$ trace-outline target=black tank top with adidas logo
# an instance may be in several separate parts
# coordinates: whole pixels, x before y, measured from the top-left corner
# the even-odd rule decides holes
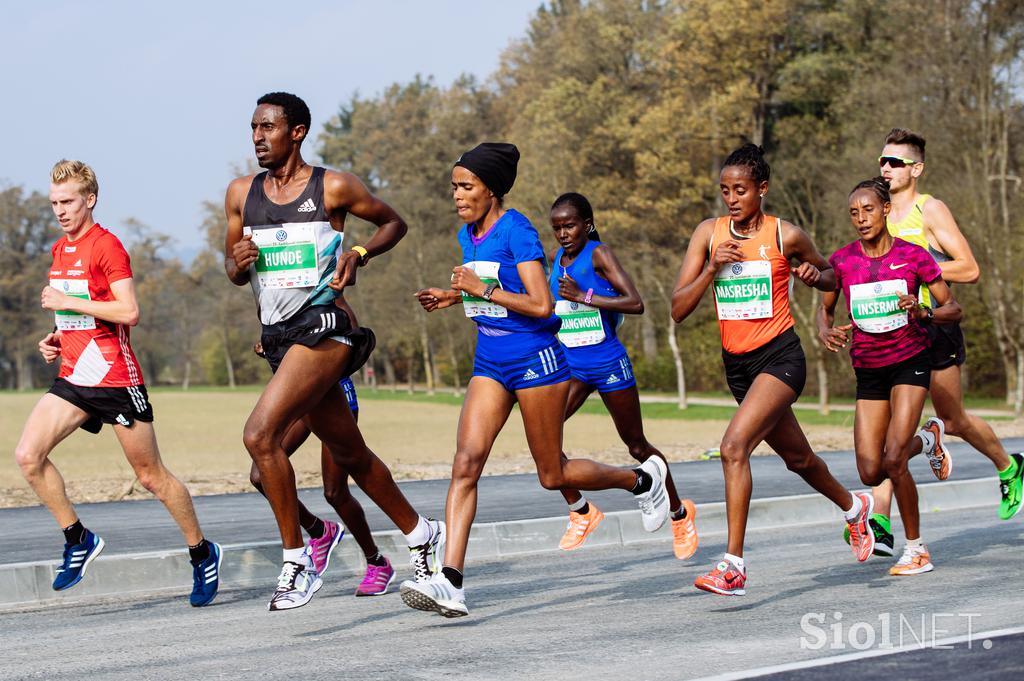
[[[327,286],[333,276],[342,247],[343,235],[332,228],[324,204],[324,168],[315,166],[303,192],[289,204],[276,204],[265,195],[264,187],[267,171],[253,178],[243,209],[244,234],[253,234],[253,240],[260,249],[260,256],[256,264],[250,268],[250,281],[257,303],[261,322],[266,326],[289,319],[309,306],[332,303],[339,293]]]

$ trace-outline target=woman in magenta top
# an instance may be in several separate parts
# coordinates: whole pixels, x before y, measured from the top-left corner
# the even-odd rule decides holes
[[[889,478],[893,483],[908,542],[904,554],[890,570],[891,575],[919,574],[933,569],[928,552],[920,540],[917,488],[907,466],[909,458],[924,450],[941,480],[948,476],[951,461],[941,448],[943,424],[931,418],[925,428],[916,433],[931,377],[928,335],[923,325],[956,323],[961,317],[961,308],[953,298],[933,258],[923,248],[890,236],[885,223],[891,207],[888,188],[882,177],[858,183],[849,197],[850,217],[861,238],[836,252],[829,258],[837,277],[837,291],[824,293],[817,317],[819,338],[828,350],[837,352],[848,344],[847,332],[852,330],[850,355],[857,379],[855,429],[855,447],[859,474],[863,483],[874,486]],[[832,326],[840,290],[845,298],[850,322],[843,326]],[[938,307],[921,306],[915,295],[922,285],[927,288]]]

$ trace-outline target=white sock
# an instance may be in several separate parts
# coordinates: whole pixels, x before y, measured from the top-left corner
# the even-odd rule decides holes
[[[304,547],[293,549],[283,549],[283,561],[295,563],[302,565],[308,564],[304,557],[305,551]]]
[[[923,547],[922,540],[919,538],[915,539],[906,539],[906,547],[913,549],[920,549]]]
[[[849,510],[844,511],[844,515],[847,521],[852,521],[859,515],[863,507],[863,503],[857,494],[852,494],[853,504]]]
[[[577,512],[585,506],[588,502],[587,498],[582,496],[581,495],[581,499],[574,503],[569,505],[569,511]]]
[[[431,527],[426,518],[420,515],[416,527],[409,533],[404,535],[407,543],[410,547],[423,545],[431,539],[432,533]]]
[[[916,437],[920,438],[923,444],[922,451],[926,453],[932,450],[935,445],[935,435],[928,430],[922,429],[916,433]]]
[[[741,557],[733,555],[734,554],[725,553],[724,556],[726,560],[730,561],[737,567],[745,574],[745,568],[744,559]]]

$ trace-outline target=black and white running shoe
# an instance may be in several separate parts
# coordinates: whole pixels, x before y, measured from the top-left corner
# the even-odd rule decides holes
[[[309,565],[286,561],[283,565],[276,590],[268,606],[269,611],[285,610],[301,607],[311,600],[315,592],[321,588],[322,581],[315,569]]]
[[[652,484],[650,489],[646,492],[635,495],[641,511],[643,528],[648,532],[653,532],[662,527],[668,517],[669,507],[669,502],[665,486],[665,480],[667,476],[667,465],[659,456],[650,456],[639,468],[652,477]]]
[[[446,536],[445,523],[432,519],[427,519],[431,529],[431,537],[427,542],[418,546],[409,547],[410,557],[410,563],[413,570],[414,582],[426,582],[434,575],[440,572],[442,565]]]

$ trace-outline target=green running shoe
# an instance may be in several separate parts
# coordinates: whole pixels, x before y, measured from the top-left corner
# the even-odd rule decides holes
[[[889,518],[880,514],[873,514],[869,520],[869,525],[875,536],[875,547],[872,555],[881,556],[892,556],[894,552],[894,539],[891,529],[891,523]],[[850,542],[849,528],[844,528],[844,540],[848,545]]]
[[[1005,479],[1000,472],[1000,484],[1001,500],[999,510],[999,517],[1004,520],[1009,520],[1019,513],[1024,503],[1024,463],[1024,456],[1020,453],[1010,454],[1012,460],[1016,465],[1016,471]]]

